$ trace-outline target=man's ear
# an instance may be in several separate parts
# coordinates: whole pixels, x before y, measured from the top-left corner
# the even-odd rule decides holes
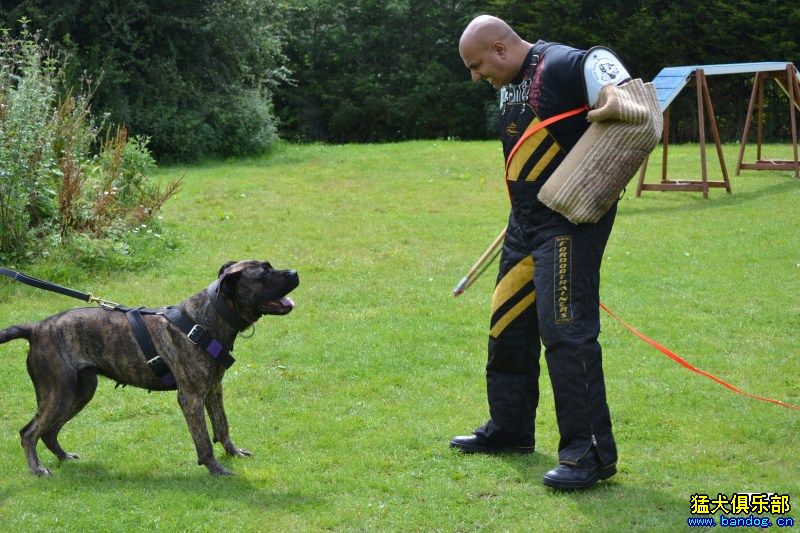
[[[505,59],[507,55],[507,49],[506,44],[501,41],[497,40],[492,42],[491,47],[492,51],[501,58]]]
[[[229,261],[222,265],[218,273],[218,278],[223,275],[224,271],[229,267],[234,264],[235,264],[235,261]]]

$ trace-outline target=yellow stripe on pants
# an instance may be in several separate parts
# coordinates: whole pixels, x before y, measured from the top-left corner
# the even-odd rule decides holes
[[[532,280],[535,267],[532,256],[528,255],[520,261],[507,273],[501,279],[497,285],[493,294],[491,311],[492,315],[524,286]],[[532,292],[515,305],[499,320],[491,327],[490,334],[495,337],[515,318],[534,302],[536,292]]]

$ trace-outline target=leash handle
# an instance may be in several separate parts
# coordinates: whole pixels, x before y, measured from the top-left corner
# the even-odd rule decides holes
[[[69,288],[65,287],[18,272],[6,268],[0,267],[0,274],[33,287],[68,296],[87,302],[91,302],[99,304],[103,308],[111,310],[120,309],[124,307],[119,304],[100,298],[94,296],[90,293],[85,293]]]
[[[35,287],[75,298],[87,302],[96,301],[91,294],[81,292],[46,281],[18,272],[8,269],[0,267],[0,274],[25,284]]]

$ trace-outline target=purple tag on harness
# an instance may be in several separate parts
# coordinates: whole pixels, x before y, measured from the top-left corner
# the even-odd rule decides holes
[[[162,383],[167,386],[175,386],[176,382],[173,374],[169,373],[161,378]]]
[[[223,349],[222,344],[215,339],[214,338],[206,349],[207,353],[209,353],[214,359],[218,358]]]

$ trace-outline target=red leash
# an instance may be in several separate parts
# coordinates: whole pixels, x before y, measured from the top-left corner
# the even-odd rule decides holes
[[[731,385],[723,380],[692,365],[676,354],[652,339],[641,333],[625,322],[611,311],[601,302],[599,307],[623,325],[638,337],[652,346],[677,363],[691,371],[706,377],[739,394],[762,401],[772,403],[796,410],[800,410],[800,406],[795,405],[776,400],[758,396],[743,391]],[[506,182],[510,200],[511,195],[508,172],[512,161],[525,141],[541,129],[553,123],[577,114],[589,109],[588,105],[580,107],[544,120],[529,127],[523,134],[512,149],[506,162]]]
[[[618,321],[638,337],[646,342],[680,365],[696,373],[711,379],[731,390],[742,395],[759,400],[772,403],[796,410],[800,410],[800,406],[795,405],[772,399],[762,397],[745,392],[735,387],[715,376],[699,369],[689,363],[676,354],[652,339],[641,333],[621,319],[611,311],[601,302],[600,307],[609,315]]]

